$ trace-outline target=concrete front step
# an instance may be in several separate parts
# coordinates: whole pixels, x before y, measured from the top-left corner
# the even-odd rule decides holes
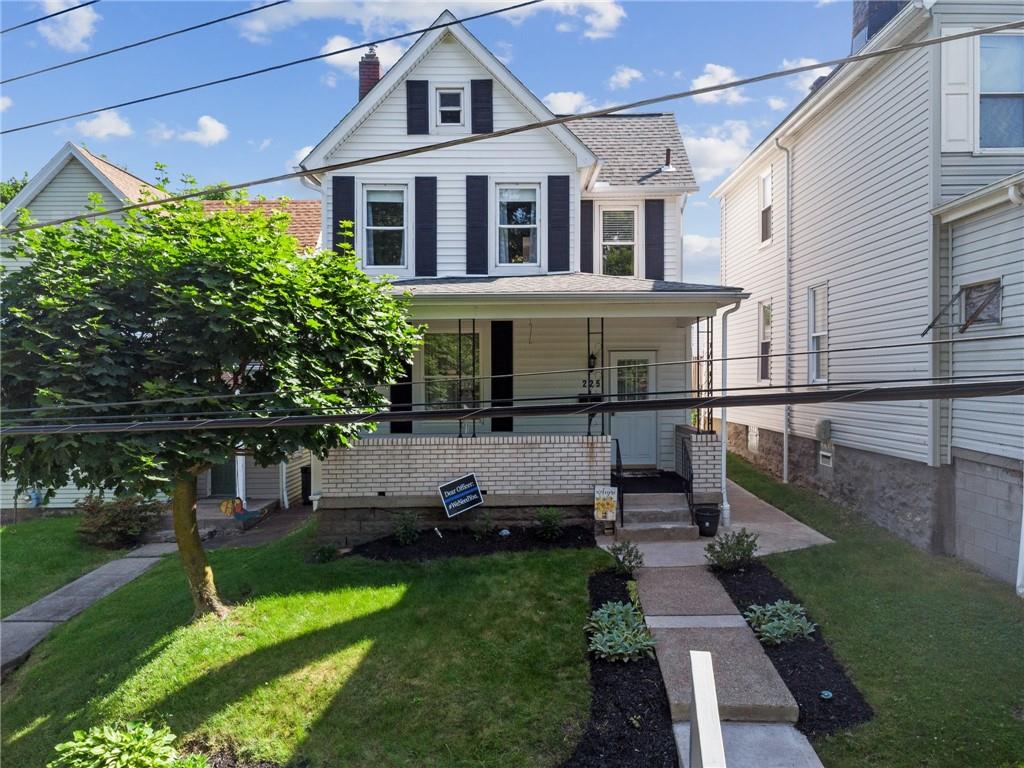
[[[697,527],[685,522],[651,522],[627,523],[617,529],[615,537],[617,541],[648,542],[675,541],[686,541],[699,539],[699,531]]]
[[[680,522],[689,523],[690,519],[689,509],[685,508],[657,509],[635,509],[625,506],[623,512],[623,516],[627,523],[661,523]]]
[[[638,509],[688,509],[687,496],[682,493],[623,493],[623,502],[625,510]]]

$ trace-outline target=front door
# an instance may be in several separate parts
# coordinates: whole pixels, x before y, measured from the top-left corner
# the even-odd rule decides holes
[[[657,415],[655,411],[637,411],[631,412],[614,413],[611,418],[611,435],[618,440],[624,466],[655,466],[657,462]],[[612,392],[615,400],[647,399],[656,389],[655,383],[656,369],[653,365],[656,356],[653,352],[626,351],[610,353]]]
[[[224,463],[211,466],[210,474],[210,496],[236,497],[236,468],[234,460],[230,460]]]

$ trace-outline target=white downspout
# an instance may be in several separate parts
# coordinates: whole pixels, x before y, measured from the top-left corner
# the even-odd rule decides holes
[[[721,516],[721,522],[723,526],[729,526],[731,522],[731,510],[728,500],[726,470],[728,429],[727,408],[722,405],[720,424],[720,464],[722,505]],[[723,313],[721,329],[722,337],[722,364],[721,391],[723,395],[727,395],[728,381],[728,333],[727,326],[728,316],[739,308],[741,302],[737,301]]]
[[[283,461],[278,464],[279,470],[279,499],[282,510],[287,509],[289,505],[289,497],[287,475],[288,461]]]
[[[1022,518],[1020,535],[1016,584],[1016,591],[1018,596],[1024,598],[1024,504],[1022,504]]]
[[[784,249],[785,318],[784,365],[784,385],[786,393],[790,392],[791,321],[791,262],[792,180],[791,165],[792,161],[791,150],[782,144],[776,136],[775,141],[776,147],[786,154],[786,174],[785,178],[786,194],[785,240]],[[791,405],[787,403],[783,407],[783,436],[782,483],[789,483],[789,446],[791,411]]]
[[[235,455],[235,474],[236,496],[241,499],[243,510],[247,509],[246,500],[247,496],[246,491],[246,456],[240,453]]]

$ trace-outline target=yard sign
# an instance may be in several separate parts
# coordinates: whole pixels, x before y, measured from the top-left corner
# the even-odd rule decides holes
[[[618,495],[618,489],[613,486],[595,486],[594,495],[595,520],[601,521],[612,522],[616,521],[617,517]]]
[[[474,473],[472,473],[444,484],[438,487],[442,502],[448,518],[451,518],[463,512],[483,504],[483,498]]]

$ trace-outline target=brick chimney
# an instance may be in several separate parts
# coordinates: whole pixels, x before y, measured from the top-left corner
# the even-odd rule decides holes
[[[380,62],[376,55],[374,47],[371,46],[367,52],[361,58],[359,62],[359,99],[361,100],[372,88],[380,80]]]

